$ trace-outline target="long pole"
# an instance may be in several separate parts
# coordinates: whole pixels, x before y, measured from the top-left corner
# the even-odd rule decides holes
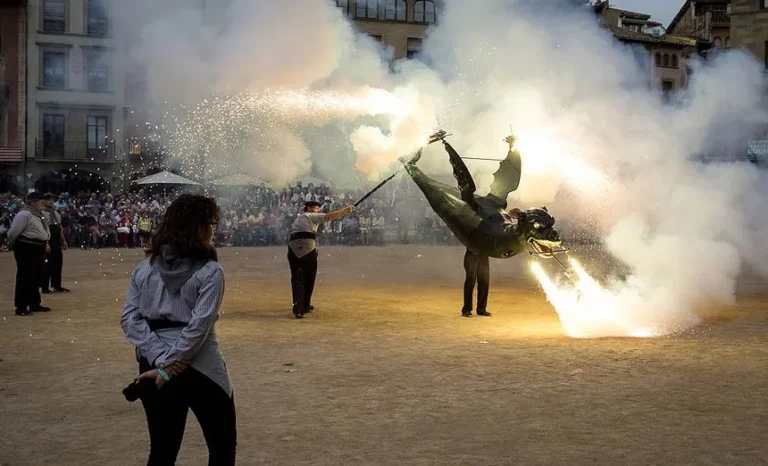
[[[381,182],[379,184],[366,194],[353,205],[356,207],[359,205],[378,190],[385,184],[396,176],[399,172],[399,170]]]
[[[461,157],[462,159],[467,160],[475,160],[486,161],[501,162],[504,160],[486,158],[482,158],[466,157]]]

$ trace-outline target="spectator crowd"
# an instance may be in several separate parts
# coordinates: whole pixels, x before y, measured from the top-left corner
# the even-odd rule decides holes
[[[152,234],[162,222],[165,210],[175,198],[174,194],[154,193],[141,189],[118,195],[102,192],[55,193],[54,207],[61,216],[61,223],[65,237],[71,247],[88,248],[119,247],[146,247]],[[323,185],[317,187],[298,184],[277,191],[263,186],[240,189],[216,195],[223,210],[215,237],[216,247],[237,246],[270,246],[286,244],[291,224],[307,200],[321,202],[323,212],[332,211],[353,203],[364,195],[364,191],[336,190]],[[383,189],[366,200],[353,215],[321,225],[320,244],[331,245],[382,245],[388,242],[435,244],[456,244],[450,232],[422,198],[407,195],[393,186],[388,189]],[[7,249],[7,232],[13,217],[23,205],[23,196],[0,193],[0,248]]]

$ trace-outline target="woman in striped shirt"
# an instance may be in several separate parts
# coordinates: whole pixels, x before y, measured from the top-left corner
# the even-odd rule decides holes
[[[127,338],[136,348],[140,374],[134,382],[144,385],[154,380],[156,389],[150,384],[150,391],[140,394],[148,422],[150,441],[149,465],[174,465],[181,445],[189,408],[193,411],[201,426],[209,451],[209,465],[235,465],[236,435],[234,398],[226,364],[219,349],[214,327],[224,292],[224,275],[211,242],[218,225],[219,209],[214,199],[196,195],[182,195],[167,209],[164,220],[151,242],[150,256],[133,271],[121,320],[122,328]]]

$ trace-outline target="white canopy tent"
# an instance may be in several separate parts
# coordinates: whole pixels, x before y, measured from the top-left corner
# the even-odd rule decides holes
[[[136,181],[137,184],[142,185],[189,185],[200,186],[200,184],[194,181],[175,174],[167,171],[163,171],[140,179]]]
[[[272,188],[269,184],[263,181],[245,174],[239,173],[241,174],[234,174],[225,176],[209,182],[209,184],[216,186],[226,186],[231,187],[248,186],[265,187]]]

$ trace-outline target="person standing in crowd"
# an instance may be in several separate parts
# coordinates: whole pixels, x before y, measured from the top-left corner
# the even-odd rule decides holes
[[[224,271],[217,261],[217,254],[212,242],[219,220],[219,208],[214,199],[198,195],[184,194],[171,204],[158,231],[151,241],[150,256],[136,267],[132,274],[121,320],[121,326],[128,341],[136,347],[140,373],[135,382],[154,381],[157,389],[141,396],[147,420],[150,440],[149,465],[175,465],[190,408],[200,423],[209,452],[209,465],[234,465],[236,453],[236,412],[230,377],[216,337],[215,326],[225,289]]]
[[[27,204],[15,215],[8,233],[9,248],[13,250],[17,268],[15,291],[15,314],[21,316],[28,316],[35,312],[49,312],[50,308],[42,306],[39,289],[45,258],[45,254],[50,252],[49,240],[50,236],[48,228],[43,219],[41,210],[44,202],[42,194],[34,192],[27,195]]]
[[[149,245],[149,241],[151,237],[152,230],[151,225],[151,221],[147,211],[143,210],[140,215],[138,222],[140,241],[141,247],[146,249]]]
[[[319,225],[326,222],[330,222],[355,211],[355,206],[349,206],[343,209],[328,213],[321,213],[321,203],[314,201],[305,202],[304,212],[298,215],[291,228],[291,232],[288,244],[288,258],[291,274],[292,297],[293,301],[292,308],[294,316],[298,319],[304,318],[306,314],[313,310],[311,303],[315,282],[318,262],[317,239],[317,233]]]
[[[49,244],[50,246],[50,252],[46,254],[46,261],[43,269],[41,285],[42,293],[46,294],[51,293],[51,288],[56,292],[69,292],[69,289],[62,287],[63,251],[67,249],[68,245],[62,232],[62,222],[59,213],[55,211],[53,201],[54,197],[51,193],[44,196],[44,203],[43,218],[49,230],[50,236]]]

